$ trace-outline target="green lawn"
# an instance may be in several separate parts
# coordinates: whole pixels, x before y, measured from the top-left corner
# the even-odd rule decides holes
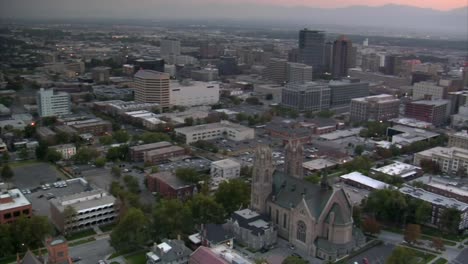
[[[466,238],[466,237],[460,235],[443,233],[438,229],[428,227],[424,226],[421,226],[421,228],[422,238],[430,240],[432,240],[432,238],[427,238],[430,237],[439,237],[443,238],[445,246],[446,245],[454,246],[457,245],[451,241],[455,241],[459,242]],[[384,230],[400,234],[404,234],[404,229],[403,229],[396,227],[384,227],[383,230]]]
[[[423,252],[420,251],[410,247],[405,247],[410,251],[417,257],[423,260],[421,261],[423,262],[418,262],[421,264],[429,263],[431,261],[437,257],[437,256],[431,253],[427,253]]]
[[[448,262],[446,259],[442,258],[438,258],[435,262],[432,263],[437,264],[444,264]]]
[[[99,227],[102,232],[105,232],[112,231],[112,229],[118,224],[108,224],[110,225],[101,226]]]
[[[69,241],[75,240],[86,237],[91,236],[96,234],[94,230],[92,229],[89,229],[85,230],[70,234],[66,236],[66,239]]]
[[[69,243],[70,248],[71,247],[90,242],[95,241],[95,238],[94,237],[90,237],[88,238],[80,240],[77,240],[73,242]]]
[[[0,259],[0,264],[8,264],[14,262],[16,262],[17,256],[15,255],[11,255],[13,256],[5,257]]]
[[[35,160],[24,160],[26,161],[13,162],[9,162],[9,166],[12,168],[24,166],[34,164],[40,163],[39,161]]]
[[[128,256],[125,258],[129,264],[145,264],[146,262],[146,254],[145,252],[141,252],[139,253],[138,253]]]

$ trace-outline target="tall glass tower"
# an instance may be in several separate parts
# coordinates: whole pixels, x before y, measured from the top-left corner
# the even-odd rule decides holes
[[[322,73],[324,69],[324,64],[325,32],[314,30],[304,29],[299,31],[299,51],[300,61],[305,64],[312,66],[314,73]]]

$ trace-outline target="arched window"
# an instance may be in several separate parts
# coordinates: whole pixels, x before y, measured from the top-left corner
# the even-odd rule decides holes
[[[307,228],[304,222],[302,221],[298,221],[297,226],[297,233],[296,235],[298,240],[299,240],[305,243],[306,241],[306,234]]]
[[[264,183],[270,182],[269,181],[269,173],[270,175],[268,168],[265,172],[264,177]]]

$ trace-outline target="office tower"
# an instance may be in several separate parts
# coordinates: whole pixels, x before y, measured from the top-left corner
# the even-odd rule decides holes
[[[97,83],[108,82],[109,80],[111,67],[96,67],[92,69],[92,77],[94,82]]]
[[[409,102],[405,105],[405,116],[410,118],[414,118],[418,120],[431,123],[436,126],[443,125],[446,121],[447,113],[447,109],[450,102],[449,100],[431,100],[433,101],[426,100],[417,101]]]
[[[42,88],[37,94],[37,98],[38,112],[40,117],[58,116],[70,114],[71,112],[71,108],[70,95],[64,92],[54,93],[53,89],[46,90]]]
[[[155,71],[151,70],[140,70],[134,75],[135,97],[135,101],[139,103],[158,103],[162,109],[170,106],[170,78],[169,74]]]
[[[354,122],[369,121],[383,121],[398,117],[399,111],[400,100],[391,95],[381,94],[382,95],[371,96],[359,98],[355,98],[351,100],[350,109],[350,120]]]
[[[361,67],[363,71],[378,72],[380,67],[380,58],[377,54],[373,53],[371,54],[366,54],[362,56],[362,58]]]
[[[429,100],[446,99],[447,97],[448,91],[447,87],[438,86],[435,82],[422,81],[422,82],[415,83],[413,86],[413,94],[412,99],[415,100]]]
[[[463,79],[463,83],[464,87],[468,87],[468,62],[465,62],[465,64],[463,70],[463,75],[462,73]]]
[[[288,61],[291,62],[298,62],[300,61],[299,54],[299,49],[295,48],[291,49],[288,53]]]
[[[330,104],[330,89],[326,83],[307,82],[303,84],[295,83],[289,83],[283,88],[282,93],[282,106],[293,109],[300,111],[321,111],[329,108]]]
[[[284,59],[275,58],[271,58],[269,61],[267,66],[264,72],[264,77],[267,79],[279,84],[281,84],[287,81],[287,61]]]
[[[200,58],[206,59],[210,59],[215,58],[221,55],[222,53],[223,47],[220,45],[207,42],[203,42],[200,46]]]
[[[358,79],[344,79],[339,81],[333,80],[335,81],[330,81],[329,85],[331,94],[331,107],[344,106],[348,106],[353,98],[365,97],[369,95],[369,83],[365,82],[362,82]]]
[[[287,81],[290,83],[302,83],[312,81],[313,74],[313,70],[312,66],[307,65],[300,63],[293,63],[289,62],[288,64],[287,62]]]
[[[134,70],[133,74],[140,70],[151,70],[160,72],[164,72],[164,68],[165,62],[164,60],[160,58],[152,59],[145,59],[139,58],[141,59],[132,59],[128,60],[128,64],[132,65],[134,66]]]
[[[180,41],[176,39],[172,38],[165,38],[160,40],[160,53],[162,57],[170,55],[180,55]]]
[[[348,39],[344,36],[342,36],[333,42],[333,53],[332,58],[333,56],[332,62],[333,60],[332,69],[332,76],[335,78],[345,77],[348,76],[348,70],[352,64],[353,51],[352,44],[351,40]]]
[[[234,75],[239,73],[239,70],[236,57],[230,56],[221,56],[217,65],[219,75]]]
[[[331,73],[332,69],[333,61],[333,42],[328,41],[328,42],[325,43],[324,58],[324,71],[330,73]]]
[[[324,31],[311,30],[307,29],[304,29],[299,32],[299,48],[300,62],[309,65],[313,67],[314,73],[322,73],[323,69],[324,59],[325,33]]]
[[[392,75],[399,75],[401,71],[403,58],[402,56],[394,55],[387,55],[386,57],[385,55],[384,72],[385,74]]]

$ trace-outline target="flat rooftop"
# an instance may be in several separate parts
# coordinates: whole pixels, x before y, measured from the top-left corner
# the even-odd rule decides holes
[[[50,199],[50,203],[54,205],[58,210],[62,211],[68,206],[72,206],[77,212],[82,211],[87,209],[111,205],[115,204],[116,198],[111,195],[100,189],[93,189],[95,190],[86,191],[64,196],[58,197],[51,200]]]
[[[359,172],[354,172],[340,176],[341,179],[350,180],[356,182],[374,189],[384,189],[389,187],[391,186],[387,184],[364,175]]]
[[[359,132],[363,129],[361,128],[351,128],[353,129],[343,130],[339,130],[329,133],[321,135],[319,138],[326,140],[334,140],[338,139],[352,136],[359,135]]]
[[[161,171],[163,172],[153,173],[155,174],[150,174],[149,177],[154,178],[156,178],[166,183],[176,190],[182,188],[190,186],[190,185],[181,180],[173,173],[169,171]]]
[[[169,147],[160,148],[148,151],[146,154],[146,155],[151,156],[156,155],[160,155],[173,152],[178,151],[184,150],[185,149],[179,146],[167,146]]]
[[[377,171],[388,175],[401,177],[404,178],[411,176],[415,174],[417,170],[419,170],[422,168],[413,165],[397,161],[393,163],[379,168],[375,168],[372,170]]]
[[[417,101],[412,101],[411,104],[418,104],[425,105],[440,106],[445,105],[450,103],[450,101],[448,100],[421,100]]]
[[[390,129],[395,130],[404,133],[406,133],[413,136],[418,136],[428,138],[436,137],[440,135],[440,134],[426,130],[420,128],[410,127],[402,125],[395,125],[389,128]]]
[[[169,79],[169,74],[152,70],[140,70],[134,75],[136,78],[151,79]]]
[[[428,182],[427,181],[426,185],[430,186],[443,190],[456,194],[462,196],[468,197],[468,190],[464,189],[458,187],[453,185],[440,182],[433,180]]]
[[[445,207],[452,207],[464,212],[468,209],[468,204],[464,203],[452,198],[450,198],[430,192],[419,188],[415,188],[408,185],[406,185],[398,190],[404,194],[409,195],[415,198],[434,204]]]
[[[224,160],[220,160],[212,162],[212,166],[213,165],[219,166],[225,168],[239,167],[240,165],[239,163],[231,159],[222,159]]]
[[[175,131],[179,133],[190,133],[200,131],[211,130],[216,129],[229,128],[234,129],[238,131],[244,131],[252,129],[238,124],[237,124],[226,121],[220,121],[222,122],[201,125],[184,127],[180,128],[176,128]]]
[[[9,210],[9,209],[18,208],[16,207],[31,205],[29,201],[22,193],[19,189],[11,189],[7,191],[0,193],[0,199],[4,199],[7,200],[12,199],[12,201],[10,202],[6,202],[4,203],[0,202],[0,211]]]
[[[311,161],[305,162],[303,164],[303,168],[310,170],[317,170],[326,169],[324,168],[335,166],[337,163],[334,162],[326,159],[318,158],[320,159],[315,159]]]

